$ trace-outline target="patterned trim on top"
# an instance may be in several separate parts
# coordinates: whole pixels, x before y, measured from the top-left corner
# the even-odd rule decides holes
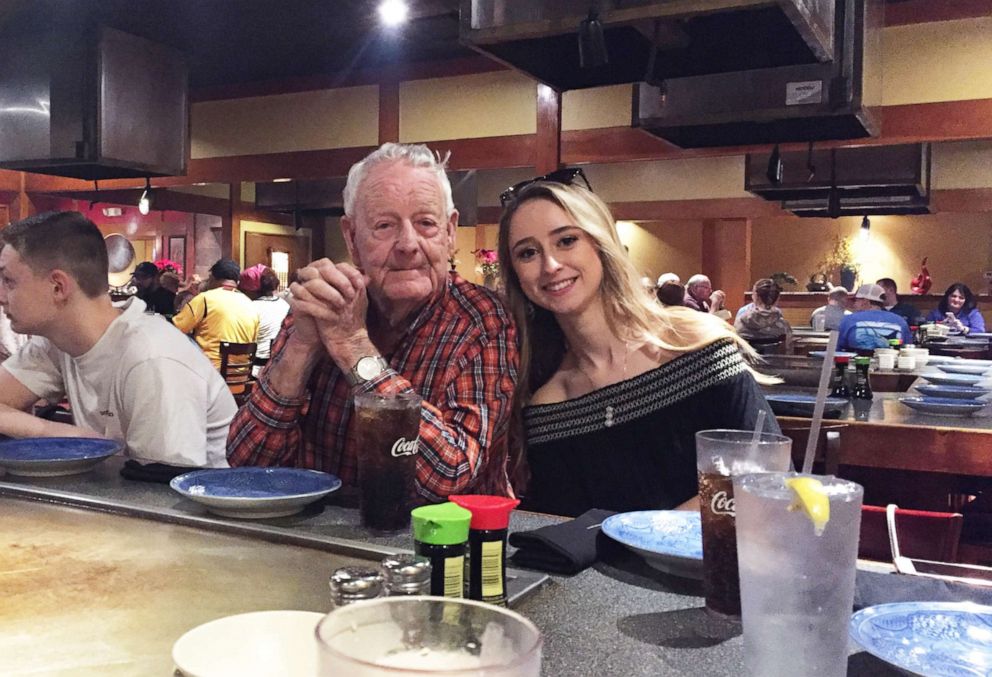
[[[573,437],[632,421],[695,395],[709,387],[747,371],[745,362],[736,344],[727,338],[713,343],[700,350],[682,355],[654,369],[627,380],[607,386],[577,398],[558,403],[525,407],[523,411],[524,424],[528,444],[537,444],[560,439]]]

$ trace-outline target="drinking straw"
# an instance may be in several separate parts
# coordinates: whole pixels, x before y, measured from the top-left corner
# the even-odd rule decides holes
[[[766,411],[763,409],[759,409],[757,418],[751,442],[749,453],[749,458],[753,458],[756,456],[757,450],[766,420]]]
[[[807,474],[811,473],[825,406],[825,401],[839,335],[837,330],[830,332],[827,349],[823,361],[810,430],[802,469],[802,473]]]

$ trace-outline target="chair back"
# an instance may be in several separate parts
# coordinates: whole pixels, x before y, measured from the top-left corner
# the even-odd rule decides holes
[[[786,335],[781,335],[776,337],[752,337],[742,336],[755,350],[759,355],[781,354],[785,353]]]
[[[900,555],[911,558],[947,562],[957,562],[963,517],[960,513],[937,512],[896,508],[896,518]],[[859,546],[859,558],[879,561],[892,562],[892,554],[886,521],[886,509],[880,506],[864,505],[862,509],[862,519]]]
[[[819,474],[836,475],[838,471],[840,452],[840,435],[843,430],[848,427],[846,423],[832,423],[824,422],[821,426],[816,448],[814,454],[813,472]],[[781,433],[792,439],[792,445],[791,452],[794,466],[798,472],[802,467],[809,436],[811,422],[788,422],[780,421]]]
[[[243,405],[247,400],[253,386],[252,371],[253,361],[257,346],[255,342],[247,343],[222,342],[220,344],[220,356],[221,360],[220,373],[227,383],[239,406]]]

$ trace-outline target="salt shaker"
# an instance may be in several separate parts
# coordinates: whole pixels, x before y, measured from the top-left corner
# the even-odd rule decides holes
[[[428,559],[411,554],[397,554],[385,557],[381,564],[384,575],[386,596],[430,595],[432,565]]]
[[[384,596],[384,580],[380,571],[374,568],[355,566],[350,566],[337,569],[331,576],[329,582],[332,601],[335,608],[340,607],[356,602]]]

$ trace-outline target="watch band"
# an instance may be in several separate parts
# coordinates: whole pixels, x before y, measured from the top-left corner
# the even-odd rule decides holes
[[[376,378],[391,366],[382,356],[375,355],[373,356],[365,356],[356,361],[351,370],[344,372],[345,380],[352,386],[363,384]]]

